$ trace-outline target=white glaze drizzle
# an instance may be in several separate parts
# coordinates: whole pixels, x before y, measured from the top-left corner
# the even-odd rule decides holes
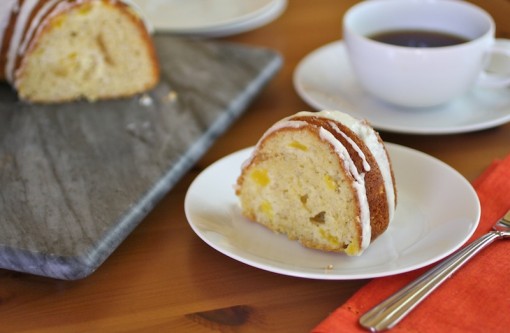
[[[18,49],[18,55],[24,54],[36,30],[40,25],[41,21],[48,12],[53,6],[56,3],[61,0],[50,0],[43,5],[34,17],[30,23],[30,27],[25,34],[24,38],[20,45]]]
[[[11,40],[9,44],[9,48],[7,54],[6,68],[5,75],[6,73],[6,78],[9,83],[13,83],[14,72],[16,63],[17,56],[17,52],[27,21],[30,17],[30,15],[37,4],[39,0],[27,0],[21,7],[16,20]]]
[[[364,175],[365,173],[360,173],[355,165],[346,148],[333,134],[321,126],[319,132],[322,140],[327,141],[333,146],[335,151],[344,164],[344,166],[354,178],[353,186],[358,197],[358,201],[360,206],[360,222],[362,233],[359,255],[368,247],[371,241],[371,234],[370,211],[366,192]]]
[[[347,114],[337,111],[324,110],[322,111],[313,113],[304,111],[297,114],[298,115],[316,116],[336,121],[343,124],[353,131],[364,142],[371,152],[379,166],[383,180],[387,197],[389,218],[390,223],[393,218],[395,211],[395,193],[393,185],[393,179],[391,173],[391,166],[385,149],[375,132],[371,127]]]
[[[371,168],[367,160],[365,155],[361,149],[352,139],[339,129],[339,128],[335,123],[331,122],[329,123],[333,128],[333,129],[345,139],[352,147],[357,153],[360,158],[361,158],[364,170],[367,172],[371,170]]]
[[[2,9],[0,9],[0,55],[2,52],[2,48],[4,36],[6,32],[7,26],[8,26],[11,14],[17,10],[17,5],[16,1],[19,1],[17,0],[3,0],[2,3]]]

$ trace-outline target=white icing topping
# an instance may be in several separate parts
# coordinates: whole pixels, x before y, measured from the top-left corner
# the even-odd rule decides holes
[[[334,148],[337,154],[343,162],[345,167],[353,177],[354,179],[353,185],[357,194],[360,207],[360,221],[362,233],[362,242],[360,245],[360,253],[369,246],[371,239],[370,211],[366,192],[364,175],[366,173],[360,173],[356,167],[346,148],[335,137],[332,133],[321,127],[319,131],[321,139],[329,142]]]
[[[386,151],[375,132],[371,127],[347,114],[337,111],[330,111],[327,110],[314,113],[308,112],[301,112],[297,114],[312,116],[314,115],[320,117],[336,121],[343,124],[353,131],[367,145],[379,166],[382,176],[387,197],[389,214],[389,220],[391,221],[394,215],[395,209],[395,194],[394,190],[390,164]]]
[[[16,11],[18,7],[14,7],[15,3],[18,0],[3,0],[2,3],[2,9],[0,9],[0,55],[2,52],[2,48],[3,40],[9,21],[12,12]]]
[[[23,4],[18,14],[13,33],[11,40],[9,44],[9,48],[7,53],[6,70],[6,78],[9,83],[13,83],[13,79],[16,62],[18,48],[21,41],[22,35],[28,20],[34,8],[37,4],[39,0],[26,0]]]
[[[61,0],[50,0],[44,4],[31,21],[30,26],[25,35],[23,41],[22,41],[18,50],[18,54],[24,54],[28,46],[29,42],[32,38],[36,30],[40,25],[42,19],[48,12],[53,6],[56,3]]]
[[[338,127],[335,123],[331,122],[329,124],[333,127],[335,131],[343,137],[352,147],[357,153],[360,158],[361,158],[364,170],[367,172],[371,170],[371,168],[367,160],[365,155],[358,145],[348,136],[338,128]]]

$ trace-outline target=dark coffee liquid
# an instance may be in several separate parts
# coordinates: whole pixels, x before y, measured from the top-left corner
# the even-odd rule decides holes
[[[467,42],[467,39],[459,36],[447,33],[422,30],[396,30],[394,31],[388,31],[379,33],[369,36],[369,38],[383,43],[407,47],[413,47],[430,48],[456,45]]]

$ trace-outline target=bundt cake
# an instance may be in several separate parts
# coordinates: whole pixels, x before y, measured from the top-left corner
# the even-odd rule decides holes
[[[384,145],[378,133],[365,121],[361,121],[339,111],[322,111],[318,112],[301,112],[281,120],[268,129],[260,139],[249,159],[244,163],[236,185],[236,194],[239,198],[243,215],[249,219],[257,222],[276,232],[286,234],[291,240],[299,240],[304,246],[326,251],[344,252],[348,255],[360,255],[370,243],[385,231],[394,214],[396,203],[396,191],[391,163]]]
[[[22,100],[45,103],[69,101],[80,99],[93,100],[131,96],[147,90],[155,86],[159,79],[159,68],[154,45],[146,25],[133,5],[117,0],[8,0],[2,2],[0,13],[0,80],[5,80],[13,86]]]

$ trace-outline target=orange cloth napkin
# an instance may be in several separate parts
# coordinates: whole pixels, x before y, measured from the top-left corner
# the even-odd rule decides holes
[[[510,332],[510,240],[497,240],[477,255],[436,290],[406,317],[390,331],[410,333],[473,332]],[[431,266],[419,270],[398,275],[374,279],[358,291],[343,305],[332,313],[311,331],[314,333],[353,332],[367,332],[358,323],[359,317],[367,311],[432,267]],[[510,209],[510,155],[504,159],[493,162],[473,184],[481,203],[481,219],[478,228],[468,242],[472,241],[490,230],[493,224]]]

